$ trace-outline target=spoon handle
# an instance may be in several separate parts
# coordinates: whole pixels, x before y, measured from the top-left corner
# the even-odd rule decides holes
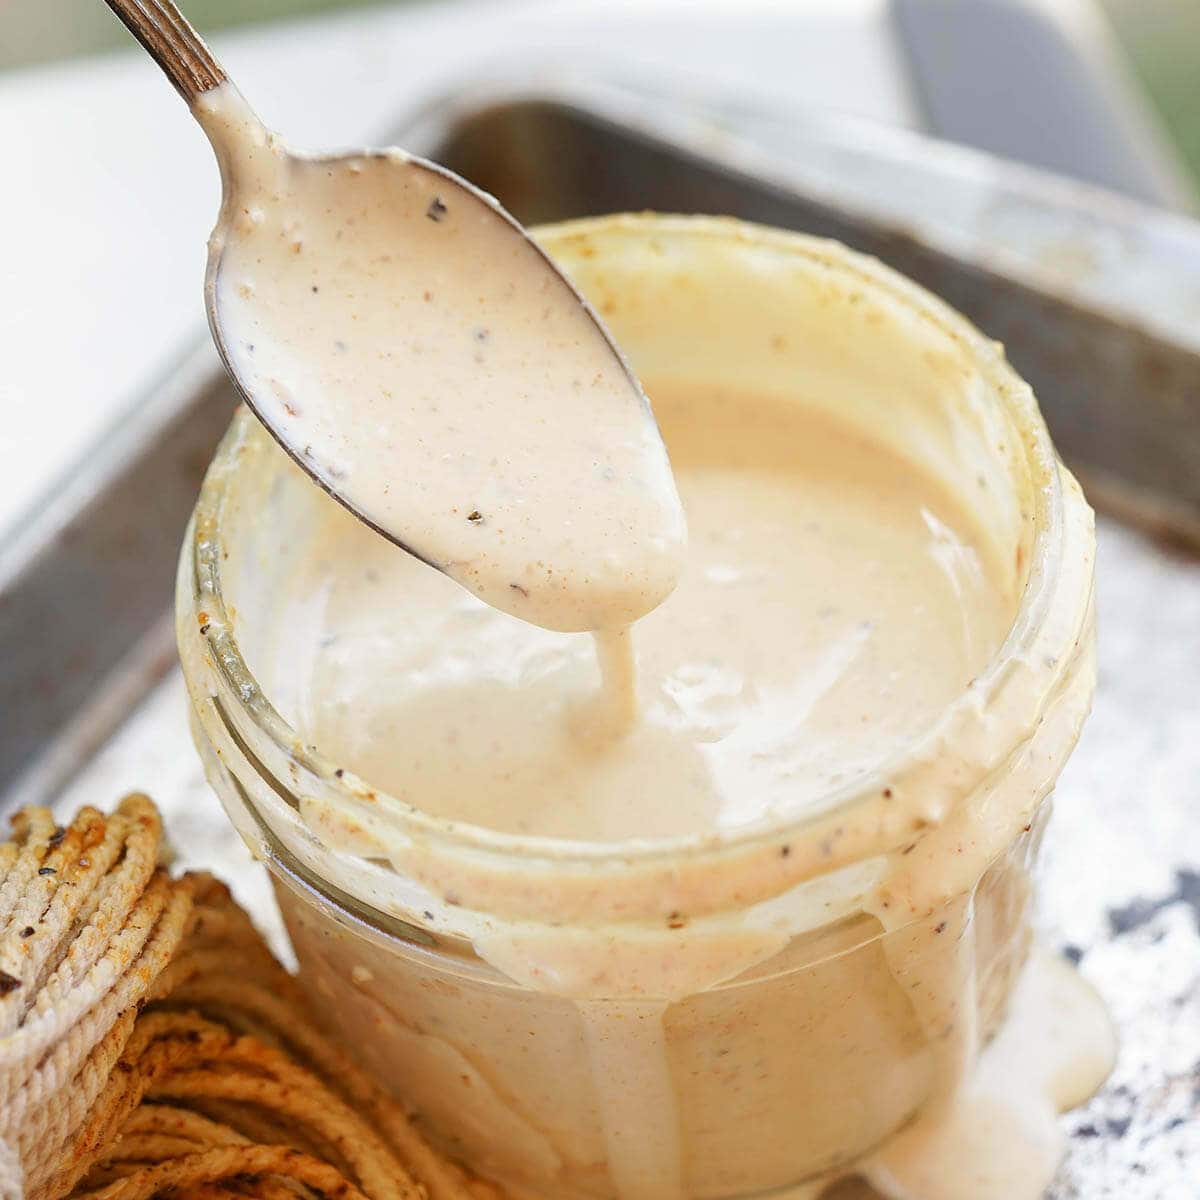
[[[226,80],[226,74],[204,43],[172,0],[105,0],[108,6],[157,63],[189,106],[202,94],[213,89]]]

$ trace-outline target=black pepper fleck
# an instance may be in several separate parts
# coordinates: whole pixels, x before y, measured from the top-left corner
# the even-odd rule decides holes
[[[484,519],[481,513],[478,510],[474,510],[467,515],[467,520],[472,523],[481,523]]]
[[[43,867],[38,870],[38,876],[45,876],[57,874],[56,869],[51,867]]]
[[[202,636],[207,634],[211,627],[211,623],[206,623],[201,625],[199,631]]]
[[[345,772],[343,768],[337,768],[335,771],[335,776],[340,779],[344,777]]]
[[[435,196],[429,205],[426,211],[426,217],[435,222],[440,222],[449,211],[446,205],[439,196]]]
[[[1132,1122],[1131,1117],[1125,1117],[1121,1118],[1108,1118],[1105,1122],[1108,1134],[1118,1139],[1123,1138],[1127,1133]]]
[[[59,845],[64,839],[66,832],[65,828],[61,826],[57,826],[48,840],[48,844],[53,847]]]
[[[24,939],[26,939],[33,936],[35,932],[34,926],[27,926],[22,929],[20,936]]]
[[[789,844],[786,844],[780,847],[780,856],[785,858],[789,856],[791,852],[791,848]]]

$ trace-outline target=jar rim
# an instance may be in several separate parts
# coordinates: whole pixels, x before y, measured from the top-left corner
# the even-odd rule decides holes
[[[870,800],[933,747],[947,745],[953,729],[1004,690],[1018,661],[1031,652],[1061,591],[1065,528],[1063,473],[1031,388],[1007,363],[1002,349],[941,300],[880,262],[823,239],[722,218],[643,214],[593,218],[546,227],[536,233],[550,251],[574,238],[617,232],[636,238],[671,237],[745,242],[837,273],[923,320],[963,349],[996,399],[1007,409],[1020,432],[1025,465],[1029,471],[1033,529],[1029,560],[1014,615],[1005,637],[976,678],[940,711],[930,726],[867,773],[830,788],[822,802],[797,813],[767,814],[730,830],[604,842],[505,832],[466,821],[438,817],[389,795],[334,763],[318,747],[308,746],[267,697],[242,656],[222,591],[220,540],[222,514],[242,451],[257,431],[254,419],[243,406],[221,443],[201,489],[183,558],[206,618],[199,632],[214,668],[235,699],[241,717],[274,748],[319,781],[328,794],[355,803],[383,801],[388,820],[413,841],[527,865],[623,868],[698,854],[733,852],[763,842],[794,844]],[[1053,649],[1065,658],[1072,636],[1076,641],[1090,597],[1090,563],[1085,594],[1072,598],[1078,613]],[[892,849],[911,833],[911,824],[896,819],[877,831],[875,853]],[[1033,735],[1036,711],[1005,754]]]

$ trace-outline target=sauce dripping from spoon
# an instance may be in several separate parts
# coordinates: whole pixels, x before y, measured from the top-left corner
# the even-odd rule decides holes
[[[521,227],[491,198],[445,169],[392,148],[316,158],[293,154],[260,121],[171,0],[106,0],[172,81],[211,141],[221,169],[224,201],[210,243],[205,302],[215,343],[241,396],[292,458],[322,487],[370,527],[501,611],[552,630],[597,632],[606,708],[616,729],[633,714],[633,657],[627,628],[671,593],[682,570],[687,528],[669,462],[647,398],[596,314]]]

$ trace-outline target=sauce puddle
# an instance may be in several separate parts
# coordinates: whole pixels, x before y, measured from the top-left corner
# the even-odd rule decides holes
[[[1051,1182],[1067,1146],[1056,1116],[1087,1101],[1110,1074],[1116,1057],[1115,1035],[1102,1000],[1067,962],[1035,950],[1014,990],[1007,1019],[995,1039],[984,1049],[973,1071],[939,1104],[929,1109],[873,1156],[862,1172],[888,1200],[1038,1200]]]

